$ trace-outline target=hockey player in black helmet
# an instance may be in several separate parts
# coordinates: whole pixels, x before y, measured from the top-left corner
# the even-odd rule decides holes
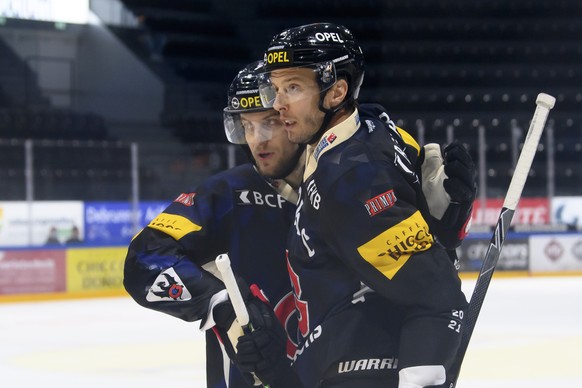
[[[124,268],[124,288],[142,306],[171,315],[189,322],[201,321],[200,328],[206,331],[206,374],[208,387],[251,387],[256,383],[252,375],[240,372],[230,360],[235,360],[236,341],[242,330],[236,319],[224,285],[220,280],[214,261],[218,254],[228,253],[248,308],[252,324],[275,328],[276,337],[270,342],[277,345],[281,352],[294,348],[293,343],[287,340],[283,328],[294,333],[295,312],[285,257],[286,236],[293,221],[297,196],[296,189],[301,179],[303,162],[299,163],[302,147],[289,141],[276,111],[262,106],[258,94],[256,77],[261,68],[261,62],[248,65],[239,72],[229,88],[227,106],[224,110],[224,128],[229,141],[247,147],[253,159],[253,163],[247,163],[212,176],[193,189],[178,195],[174,201],[133,239],[129,247]],[[284,374],[289,369],[289,359],[283,358],[277,376],[266,376],[275,383],[273,387],[298,387],[292,377]],[[272,310],[248,289],[250,284],[257,284],[269,298]],[[283,384],[277,383],[277,378],[285,379]]]
[[[259,88],[263,105],[277,109],[291,141],[306,145],[306,163],[294,225],[289,235],[288,260],[299,317],[297,336],[298,348],[293,357],[294,367],[306,387],[390,387],[397,388],[446,387],[455,379],[450,373],[461,338],[463,313],[467,305],[456,269],[445,250],[460,244],[466,233],[475,192],[475,168],[466,150],[456,143],[441,151],[440,147],[421,147],[410,134],[395,125],[381,107],[373,106],[365,116],[357,101],[364,74],[364,61],[361,49],[348,29],[332,23],[317,23],[289,29],[275,35],[264,55],[266,72],[261,75]],[[254,349],[262,350],[254,332],[239,338],[239,356],[250,360],[241,367],[261,375],[267,364]]]
[[[349,30],[342,26],[328,23],[317,23],[286,30],[274,37],[264,57],[267,72],[261,76],[259,87],[264,106],[273,106],[276,102],[277,92],[271,82],[272,70],[296,67],[315,74],[315,81],[319,87],[317,107],[324,115],[320,125],[310,137],[305,139],[295,139],[299,143],[312,143],[318,140],[321,135],[329,125],[333,117],[340,111],[354,109],[364,77],[364,57],[362,51]],[[338,79],[346,80],[348,87],[345,99],[335,106],[325,106],[324,99],[327,91],[334,85]],[[291,99],[300,99],[305,96],[304,91],[288,91],[284,94]]]
[[[319,140],[324,132],[331,127],[332,122],[339,122],[342,112],[351,112],[360,105],[360,119],[370,116],[384,120],[389,117],[384,108],[379,104],[358,104],[359,91],[363,82],[365,71],[364,55],[353,35],[345,26],[329,23],[316,23],[286,30],[274,36],[264,56],[266,72],[260,75],[259,85],[262,101],[265,106],[277,106],[276,96],[279,95],[281,101],[295,102],[307,98],[317,98],[317,112],[306,114],[306,120],[315,120],[314,116],[322,116],[321,123],[316,129],[305,132],[289,130],[288,134],[291,140],[300,144],[311,144]],[[455,261],[456,255],[454,249],[458,247],[468,232],[473,203],[476,193],[476,169],[468,152],[459,142],[454,142],[443,150],[438,144],[430,143],[419,149],[418,173],[422,180],[422,187],[425,197],[430,215],[432,231]],[[290,90],[276,91],[271,79],[289,67],[301,72],[314,72],[318,87],[308,91]],[[336,105],[327,108],[324,103],[329,90],[339,80],[345,81],[347,89],[345,98]],[[284,104],[281,110],[281,119],[286,120],[288,129],[293,128],[293,121],[289,120]]]
[[[275,164],[272,159],[272,152],[265,151],[265,146],[274,144],[273,139],[287,134],[282,130],[282,123],[278,116],[278,112],[271,108],[265,108],[262,104],[258,89],[258,75],[264,72],[263,60],[251,63],[240,71],[231,84],[228,91],[227,104],[223,113],[225,134],[229,142],[242,145],[250,159],[254,163],[263,176],[274,179],[282,179],[287,178],[294,186],[298,187],[301,177],[302,168],[298,168],[298,162],[303,154],[304,146],[300,145],[291,146],[285,141],[278,149],[279,155]],[[294,176],[288,176],[295,171]]]

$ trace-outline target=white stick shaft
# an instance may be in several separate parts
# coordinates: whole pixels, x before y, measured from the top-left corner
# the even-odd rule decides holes
[[[532,119],[530,125],[525,141],[506,195],[503,207],[513,210],[515,210],[519,201],[538,146],[540,138],[544,128],[549,112],[553,107],[555,102],[555,98],[544,93],[540,93],[536,101],[537,106]]]
[[[532,119],[525,142],[507,192],[501,213],[497,222],[489,247],[487,251],[466,313],[462,337],[455,365],[452,370],[454,381],[451,386],[456,388],[461,366],[465,355],[491,280],[499,258],[505,237],[526,181],[549,111],[554,106],[555,98],[540,92],[536,101],[537,106]]]
[[[215,261],[216,265],[221,274],[232,305],[239,323],[243,328],[247,326],[249,322],[249,316],[243,299],[230,264],[230,260],[227,254],[220,254]]]
[[[230,264],[230,260],[228,254],[219,254],[215,260],[215,263],[221,275],[239,324],[245,331],[250,321],[247,309]],[[261,385],[268,388],[268,385],[263,385],[259,378],[253,373],[252,374],[256,385]]]

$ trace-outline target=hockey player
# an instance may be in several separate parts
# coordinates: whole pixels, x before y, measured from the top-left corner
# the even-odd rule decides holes
[[[229,88],[228,105],[224,111],[224,126],[227,139],[232,143],[242,145],[254,161],[216,175],[201,184],[194,192],[182,194],[131,241],[125,263],[124,284],[127,291],[140,305],[189,321],[201,320],[202,329],[215,328],[206,332],[207,387],[252,387],[248,376],[240,373],[227,358],[236,359],[234,352],[235,338],[243,332],[237,325],[223,285],[218,277],[213,261],[218,254],[228,251],[235,274],[247,284],[258,284],[269,298],[277,316],[293,334],[297,330],[294,318],[295,308],[284,254],[287,233],[292,224],[297,194],[295,190],[301,181],[304,164],[302,157],[303,147],[290,142],[276,111],[261,107],[255,75],[262,70],[262,61],[248,66],[239,73]],[[285,374],[285,364],[271,370],[275,373],[262,377],[274,387],[297,387],[293,377]],[[282,345],[290,355],[294,354],[294,343],[289,342]],[[382,110],[370,109],[369,114],[375,116],[383,114]],[[286,380],[279,384],[276,377],[282,377]],[[284,358],[279,363],[288,363],[288,359]]]
[[[304,163],[298,162],[302,156],[304,147],[290,142],[276,111],[261,106],[255,78],[263,63],[259,62],[250,65],[239,72],[228,90],[228,105],[224,110],[225,131],[230,142],[243,145],[254,161],[217,174],[199,185],[195,191],[181,194],[131,241],[126,258],[124,273],[124,285],[128,293],[142,306],[169,314],[187,321],[201,320],[201,328],[206,330],[206,340],[207,386],[212,388],[225,387],[248,387],[253,385],[250,376],[241,374],[226,357],[234,358],[235,339],[243,332],[236,320],[224,286],[220,279],[213,261],[217,255],[228,252],[234,273],[247,284],[257,283],[270,299],[271,304],[281,321],[291,324],[294,308],[285,257],[285,241],[294,216],[297,194],[295,190],[300,182]],[[242,286],[241,291],[245,294],[252,323],[258,314],[263,325],[274,319],[256,298],[251,296],[247,286]],[[297,386],[291,382],[281,386]]]
[[[263,105],[273,107],[279,112],[290,140],[307,146],[306,163],[294,225],[289,234],[288,261],[299,319],[294,367],[306,387],[397,387],[401,388],[448,387],[453,378],[450,372],[461,337],[464,310],[467,305],[454,264],[444,250],[458,245],[466,233],[475,191],[475,171],[469,156],[458,144],[445,149],[444,161],[451,160],[448,167],[431,162],[441,160],[440,149],[422,149],[411,136],[386,118],[390,130],[383,130],[383,121],[372,117],[363,119],[356,104],[364,73],[364,57],[349,29],[328,22],[290,28],[275,36],[265,54],[267,72],[260,86]],[[259,329],[238,339],[238,355],[243,369],[261,374],[270,369],[262,355],[268,347]],[[438,193],[438,187],[444,187],[446,194]],[[459,173],[455,179],[447,177]]]

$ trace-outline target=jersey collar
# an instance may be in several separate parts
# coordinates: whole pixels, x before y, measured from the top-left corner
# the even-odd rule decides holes
[[[316,145],[307,145],[306,150],[306,168],[304,174],[303,182],[310,176],[311,176],[317,167],[318,160],[322,155],[353,136],[360,127],[360,119],[358,110],[356,108],[353,113],[345,120],[326,131]]]

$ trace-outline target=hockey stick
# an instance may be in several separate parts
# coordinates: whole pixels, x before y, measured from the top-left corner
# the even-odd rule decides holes
[[[215,260],[215,263],[221,275],[238,321],[243,330],[248,330],[249,318],[248,312],[230,264],[230,260],[227,254],[219,254]]]
[[[215,260],[215,263],[221,275],[235,313],[238,323],[242,326],[243,332],[247,333],[252,330],[252,325],[250,325],[250,321],[248,311],[232,270],[228,254],[219,254]],[[262,383],[258,377],[253,372],[253,377],[256,383]],[[266,388],[270,386],[262,384]]]
[[[536,152],[538,144],[550,110],[554,107],[555,101],[554,97],[541,92],[536,98],[536,109],[532,118],[529,129],[503,204],[502,209],[475,285],[466,315],[457,361],[454,370],[454,383],[450,387],[455,387],[463,360],[466,352],[480,311],[494,271],[497,264],[507,231],[510,225],[517,206]]]

